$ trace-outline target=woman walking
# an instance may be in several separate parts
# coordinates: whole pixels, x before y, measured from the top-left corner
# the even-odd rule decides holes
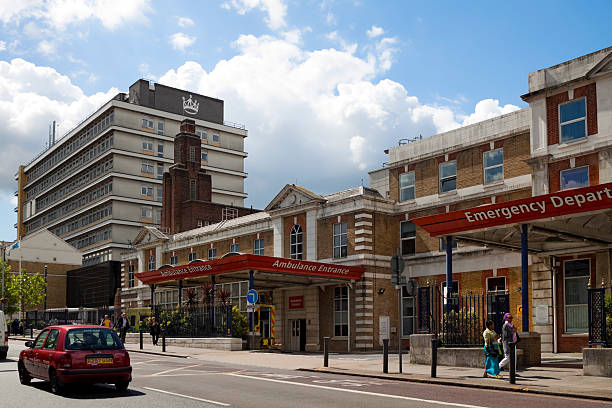
[[[500,352],[498,340],[499,336],[494,330],[494,324],[492,320],[487,320],[486,324],[486,328],[483,333],[484,341],[484,349],[486,357],[485,370],[483,376],[485,378],[492,374],[496,378],[503,378],[500,374],[499,363]]]
[[[157,345],[159,336],[161,331],[159,323],[157,322],[155,316],[151,317],[151,322],[150,333],[152,337],[152,342],[154,346]]]
[[[517,329],[512,323],[513,317],[511,313],[506,313],[504,316],[504,324],[502,330],[502,343],[503,347],[504,357],[499,364],[500,370],[509,363],[510,359],[510,348],[509,343],[511,342],[516,344],[518,340]],[[516,360],[516,348],[515,350],[515,362]]]

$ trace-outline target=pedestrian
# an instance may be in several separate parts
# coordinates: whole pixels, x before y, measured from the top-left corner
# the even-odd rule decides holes
[[[11,324],[12,328],[13,335],[18,335],[19,333],[19,329],[20,323],[18,318],[15,318]]]
[[[518,335],[516,327],[513,324],[513,317],[511,313],[506,313],[504,316],[504,324],[502,328],[502,334],[501,338],[503,347],[504,357],[499,364],[500,370],[508,364],[510,360],[510,347],[509,343],[511,342],[515,344],[518,342]],[[515,362],[516,360],[516,348],[515,350]]]
[[[161,330],[159,323],[157,322],[155,317],[153,316],[151,319],[151,324],[150,333],[152,337],[152,339],[153,345],[157,345],[158,340]]]
[[[117,325],[120,331],[120,338],[123,343],[125,342],[126,334],[130,327],[129,319],[127,317],[125,312],[124,311],[121,315],[121,316]]]
[[[108,314],[105,314],[103,319],[100,324],[100,326],[103,326],[108,328],[112,328],[112,323],[110,319],[109,318]]]
[[[492,374],[496,378],[503,378],[500,374],[499,363],[500,352],[498,340],[499,338],[498,334],[494,330],[494,324],[492,320],[486,320],[486,328],[483,333],[484,341],[484,349],[486,357],[485,368],[483,375],[485,378]]]

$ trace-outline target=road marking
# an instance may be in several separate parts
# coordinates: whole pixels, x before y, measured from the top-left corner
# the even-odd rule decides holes
[[[180,397],[193,400],[209,403],[224,406],[231,406],[231,404],[216,401],[200,398],[182,394],[180,394],[168,391],[158,389],[147,387],[141,387],[148,390],[166,394]]]
[[[162,360],[145,360],[147,361],[143,361],[134,363],[131,364],[134,365],[145,364],[155,362],[164,361]]]
[[[203,365],[204,364],[194,364],[196,365],[185,366],[160,372],[152,374],[150,375],[153,376],[157,376],[171,372],[177,371],[181,370],[195,367]]]
[[[467,408],[487,408],[481,406],[465,404],[431,400],[395,395],[363,391],[359,390],[347,389],[325,386],[311,384],[307,384],[281,380],[267,378],[263,378],[239,374],[228,373],[227,375],[257,380],[274,382],[292,385],[316,388],[366,395],[380,397],[384,397],[388,398],[419,402],[449,406]]]

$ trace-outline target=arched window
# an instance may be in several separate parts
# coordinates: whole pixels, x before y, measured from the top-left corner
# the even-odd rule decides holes
[[[290,259],[302,259],[303,251],[302,242],[302,230],[301,226],[296,224],[292,227],[290,235]]]

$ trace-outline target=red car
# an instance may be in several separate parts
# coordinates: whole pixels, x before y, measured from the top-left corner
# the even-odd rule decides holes
[[[32,378],[39,378],[50,382],[52,393],[60,393],[64,385],[78,383],[113,383],[118,391],[125,391],[132,379],[132,369],[129,355],[116,333],[110,329],[105,327],[88,325],[70,325],[66,326],[49,326],[42,331],[35,340],[26,342],[27,349],[21,351],[18,364],[19,381],[26,386]]]

